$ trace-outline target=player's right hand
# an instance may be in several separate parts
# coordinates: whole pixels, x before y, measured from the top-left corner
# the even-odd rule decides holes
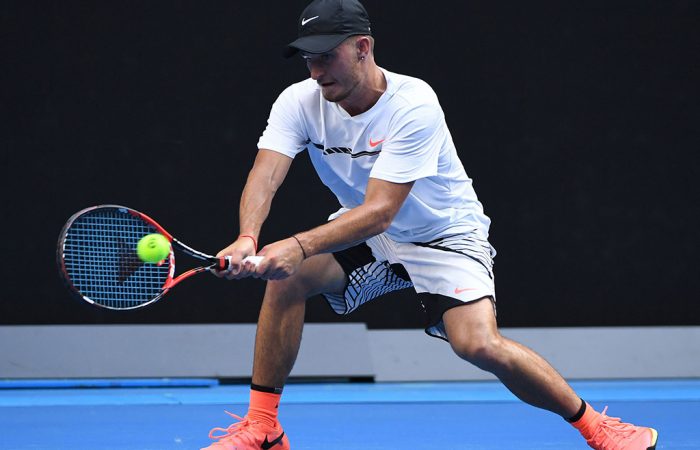
[[[252,240],[246,237],[240,237],[228,246],[217,253],[216,257],[227,257],[229,260],[229,267],[225,270],[211,269],[211,273],[220,278],[225,278],[230,280],[235,279],[240,279],[248,277],[255,271],[255,264],[248,262],[243,262],[244,257],[256,255],[255,246]]]

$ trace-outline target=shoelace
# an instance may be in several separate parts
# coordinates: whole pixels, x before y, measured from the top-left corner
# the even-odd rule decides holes
[[[215,427],[209,433],[210,439],[223,440],[234,437],[242,444],[256,444],[256,436],[251,430],[250,426],[256,424],[259,422],[250,420],[246,417],[241,417],[228,411],[225,411],[226,414],[238,420],[238,422],[232,424],[226,428]],[[216,432],[223,432],[224,434],[215,435]]]
[[[620,418],[606,416],[606,412],[608,408],[606,405],[601,414],[601,421],[598,425],[595,434],[590,440],[598,445],[610,443],[619,444],[629,439],[636,431],[636,427],[630,424],[621,422]],[[602,431],[603,436],[600,435]]]

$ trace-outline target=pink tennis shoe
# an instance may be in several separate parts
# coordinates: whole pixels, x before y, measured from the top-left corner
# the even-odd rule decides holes
[[[658,434],[656,430],[652,428],[637,426],[627,423],[621,422],[620,418],[606,416],[607,406],[602,413],[595,413],[596,415],[585,428],[581,430],[581,433],[591,448],[598,450],[652,450],[656,449]]]
[[[238,416],[227,411],[226,413],[239,421],[226,428],[215,428],[210,431],[209,438],[216,440],[213,444],[201,450],[289,450],[290,446],[289,441],[281,426],[278,422],[271,426],[243,417]]]

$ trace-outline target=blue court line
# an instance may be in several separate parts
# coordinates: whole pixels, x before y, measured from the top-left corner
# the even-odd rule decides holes
[[[207,387],[216,386],[220,383],[216,379],[200,378],[124,378],[102,379],[87,379],[79,378],[77,379],[0,379],[0,389],[51,389],[80,388],[122,388],[169,387]]]
[[[475,402],[486,403],[519,401],[497,381],[480,381],[481,382],[396,383],[290,384],[285,388],[284,399],[285,404],[347,404],[370,403],[454,403]],[[31,406],[118,405],[216,405],[247,404],[250,388],[246,385],[214,385],[203,387],[186,387],[120,388],[108,387],[100,389],[12,389],[0,390],[0,407]],[[597,401],[700,401],[700,379],[670,379],[666,380],[636,380],[572,381],[571,385],[580,396],[590,402]]]

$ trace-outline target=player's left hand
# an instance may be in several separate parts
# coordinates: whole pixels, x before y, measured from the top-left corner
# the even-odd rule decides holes
[[[272,243],[262,248],[256,255],[264,257],[251,276],[268,280],[279,280],[287,278],[295,273],[299,268],[304,259],[303,253],[297,241],[293,238],[290,238]]]

